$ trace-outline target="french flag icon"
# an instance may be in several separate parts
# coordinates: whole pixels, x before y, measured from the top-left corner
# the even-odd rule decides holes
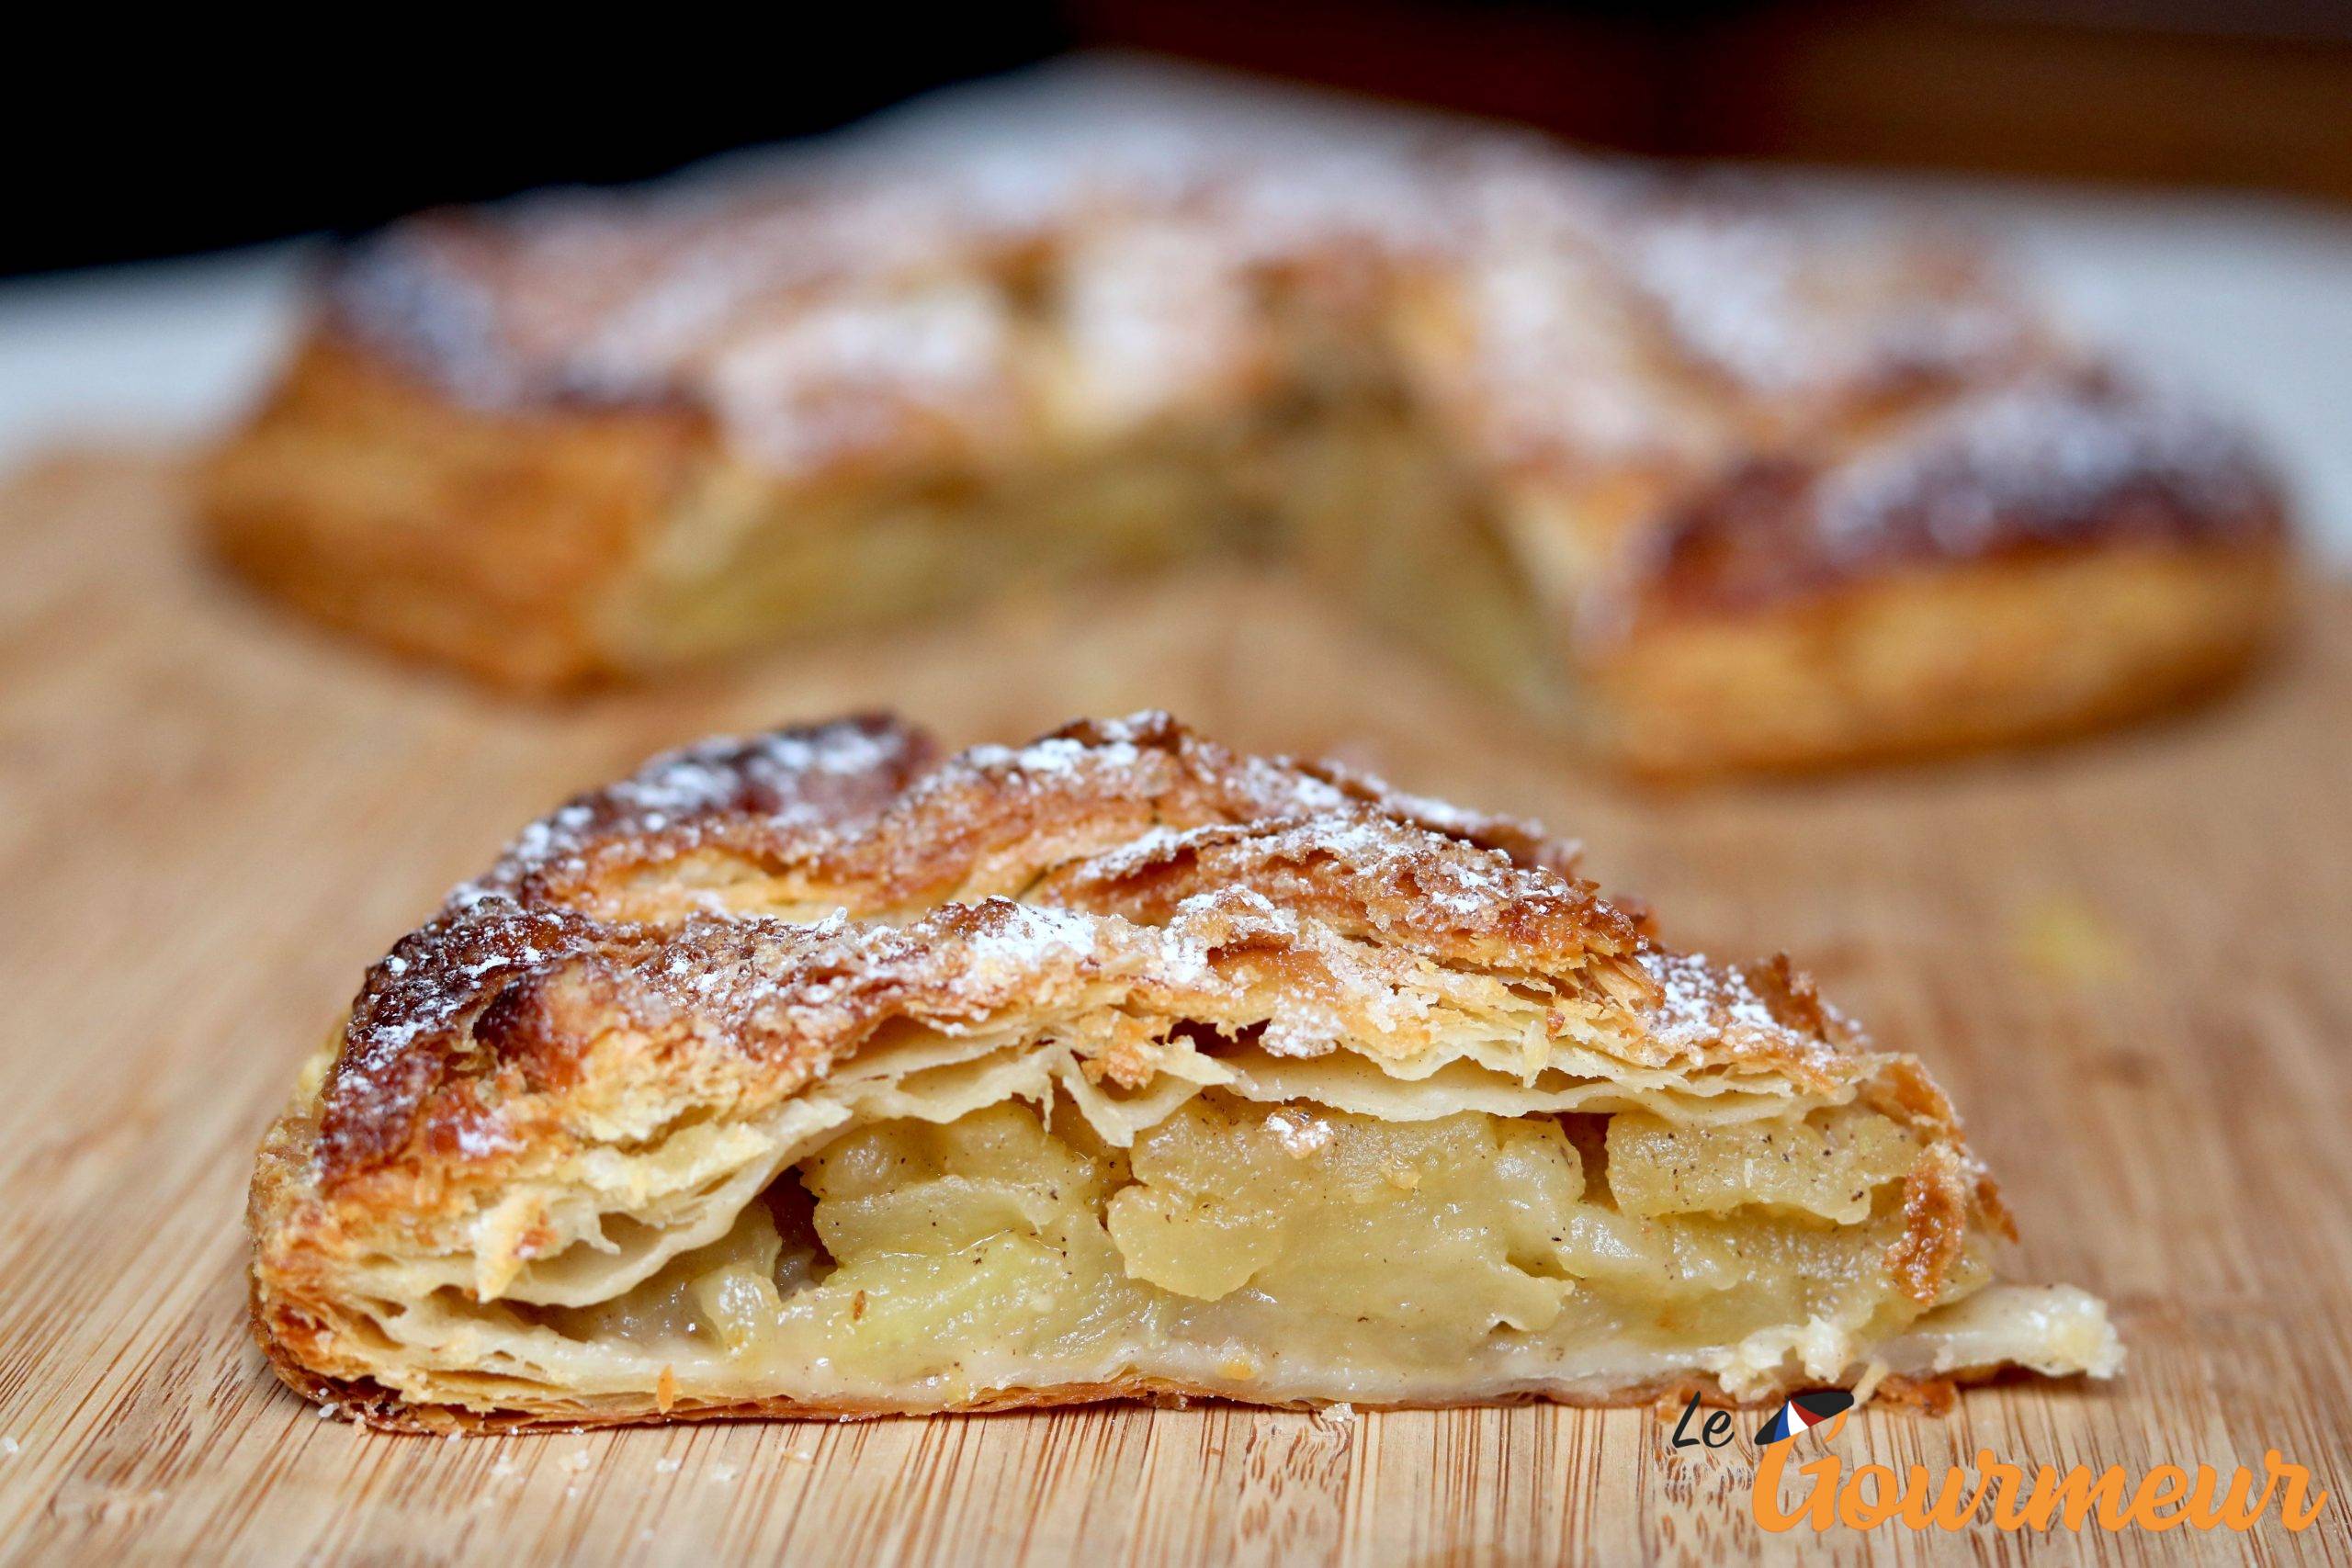
[[[1756,1440],[1762,1446],[1788,1439],[1851,1408],[1855,1400],[1849,1391],[1835,1388],[1804,1393],[1792,1396],[1758,1432]]]

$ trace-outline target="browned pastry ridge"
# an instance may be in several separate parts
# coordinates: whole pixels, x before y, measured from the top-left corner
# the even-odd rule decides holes
[[[2278,624],[2287,551],[2279,490],[2241,436],[2176,398],[2138,389],[2074,344],[1970,248],[1932,233],[1811,226],[1762,200],[1495,139],[1382,153],[1221,144],[1205,134],[1130,148],[1106,135],[910,165],[844,158],[764,186],[560,198],[413,219],[352,250],[334,267],[307,341],[254,421],[208,466],[205,503],[217,548],[246,576],[322,619],[505,684],[541,690],[632,675],[1046,581],[1123,572],[1235,547],[1278,558],[1623,765],[1657,773],[1807,767],[2052,736],[2177,702],[2240,671]]]
[[[877,717],[695,746],[550,814],[379,963],[260,1151],[251,1193],[254,1331],[281,1378],[311,1398],[388,1428],[493,1429],[760,1416],[837,1416],[1203,1395],[1283,1405],[1644,1402],[1669,1390],[1752,1401],[1805,1382],[1863,1382],[1928,1401],[2001,1366],[2109,1375],[2121,1356],[2100,1304],[2079,1291],[1999,1281],[1993,1253],[2011,1225],[1948,1103],[1914,1058],[1876,1050],[1784,962],[1730,967],[1676,953],[1576,874],[1576,849],[1531,827],[1408,796],[1337,767],[1235,755],[1155,714],[937,761],[921,734]]]

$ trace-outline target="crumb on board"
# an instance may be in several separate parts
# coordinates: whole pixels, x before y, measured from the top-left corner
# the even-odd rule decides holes
[[[2132,964],[2130,944],[2114,921],[2086,898],[2076,895],[2052,892],[2041,895],[2017,908],[2010,919],[2011,944],[2021,965],[2047,983],[2074,987],[2110,983],[2129,976]]]

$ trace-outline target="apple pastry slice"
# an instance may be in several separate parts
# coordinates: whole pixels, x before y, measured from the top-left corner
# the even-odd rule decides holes
[[[1996,1252],[2010,1224],[1945,1099],[1912,1057],[1875,1050],[1782,961],[1742,969],[1677,953],[1576,874],[1574,849],[1525,826],[1401,795],[1339,767],[1238,756],[1153,715],[938,761],[917,731],[870,717],[693,747],[554,812],[380,962],[261,1149],[252,1190],[254,1328],[278,1375],[301,1393],[385,1427],[487,1430],[760,1416],[857,1416],[1199,1395],[1283,1405],[1645,1402],[1690,1392],[1740,1402],[1875,1375],[1881,1389],[1928,1399],[2004,1367],[2109,1376],[2121,1357],[2101,1303],[2078,1290],[2003,1282]]]

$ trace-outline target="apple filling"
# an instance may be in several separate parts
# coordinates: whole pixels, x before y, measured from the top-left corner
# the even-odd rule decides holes
[[[1143,1377],[1265,1398],[1411,1401],[1419,1390],[1566,1391],[1702,1368],[1736,1380],[1896,1334],[1931,1306],[1905,1294],[1887,1260],[1902,1234],[1903,1183],[1925,1148],[1900,1122],[1854,1104],[1719,1125],[1678,1124],[1645,1111],[1510,1117],[1468,1111],[1420,1122],[1384,1121],[1299,1101],[1268,1107],[1214,1089],[1191,1098],[1122,1149],[1106,1144],[1064,1095],[1045,1108],[1002,1100],[945,1122],[889,1119],[849,1129],[786,1172],[718,1242],[679,1256],[621,1297],[590,1307],[529,1309],[534,1322],[575,1341],[624,1341],[669,1368],[691,1397],[975,1398],[1006,1388]],[[1977,1238],[1941,1276],[1939,1303],[1973,1293],[1989,1278]]]

